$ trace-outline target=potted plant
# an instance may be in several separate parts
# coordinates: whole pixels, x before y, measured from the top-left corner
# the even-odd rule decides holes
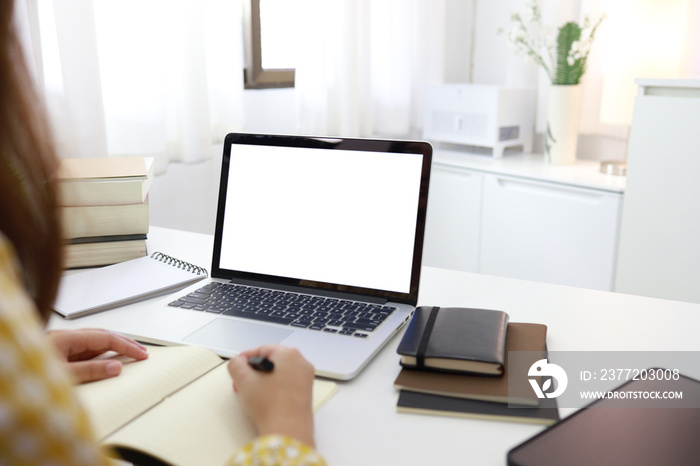
[[[551,83],[548,102],[546,142],[545,146],[547,161],[556,164],[570,164],[575,162],[581,101],[581,90],[579,82],[585,72],[588,56],[597,30],[603,20],[603,16],[592,22],[587,16],[581,24],[571,21],[556,29],[543,24],[539,0],[528,0],[524,14],[514,13],[511,17],[511,28],[507,31],[498,31],[505,34],[508,44],[515,50],[516,54],[530,58],[545,71]]]

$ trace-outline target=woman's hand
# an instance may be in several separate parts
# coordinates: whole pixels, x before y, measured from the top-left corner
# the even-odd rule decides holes
[[[47,336],[67,363],[69,369],[77,383],[84,383],[108,378],[116,376],[121,372],[122,362],[112,359],[93,359],[96,357],[110,351],[138,360],[146,359],[148,355],[146,348],[135,341],[131,339],[106,330],[98,329],[79,329],[77,330],[51,330],[47,332]]]
[[[311,447],[315,447],[313,427],[312,394],[314,368],[301,354],[298,350],[277,345],[266,345],[259,348],[244,352],[229,361],[228,369],[234,381],[234,389],[240,397],[247,413],[261,435],[276,434],[287,435],[305,443]],[[248,357],[264,356],[274,363],[274,369],[270,372],[257,371],[248,365]]]

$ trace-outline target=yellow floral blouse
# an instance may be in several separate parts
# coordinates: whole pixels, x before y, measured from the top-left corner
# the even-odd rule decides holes
[[[94,440],[87,417],[74,395],[70,378],[54,349],[44,336],[42,326],[31,300],[22,286],[12,246],[0,232],[0,465],[87,465],[110,464]],[[312,448],[291,438],[282,436],[267,436],[256,439],[231,457],[231,464],[240,465],[256,464],[323,465],[325,461]]]

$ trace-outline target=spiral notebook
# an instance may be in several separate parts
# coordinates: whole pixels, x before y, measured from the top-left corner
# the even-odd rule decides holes
[[[104,267],[63,276],[57,299],[53,309],[67,319],[72,319],[176,291],[208,276],[206,269],[191,264],[159,252],[150,255]]]

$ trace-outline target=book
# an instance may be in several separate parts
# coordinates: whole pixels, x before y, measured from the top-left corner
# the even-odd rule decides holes
[[[457,398],[401,390],[399,396],[396,411],[406,413],[440,415],[458,417],[463,417],[477,419],[550,425],[556,423],[559,419],[556,398],[544,398],[539,405],[530,407],[511,407],[507,404],[461,398]]]
[[[496,376],[502,376],[505,356],[505,342],[508,314],[502,311],[465,308],[444,308],[424,306],[416,308],[397,350],[401,357],[400,364],[404,367],[408,367],[459,372],[478,373]]]
[[[526,378],[509,381],[508,372],[508,351],[523,351],[532,352],[532,363],[545,357],[547,325],[531,323],[508,323],[506,338],[506,351],[504,367],[504,373],[502,377],[487,377],[469,374],[458,374],[402,368],[394,383],[394,387],[403,390],[429,394],[484,401],[534,406],[538,405],[539,400]]]
[[[245,415],[240,402],[234,392],[225,361],[208,349],[196,346],[179,346],[163,347],[153,346],[148,348],[149,358],[140,362],[118,356],[124,363],[121,374],[116,377],[77,386],[77,394],[86,410],[96,436],[100,443],[128,459],[136,456],[152,458],[174,465],[224,465],[237,450],[256,437],[254,426]],[[315,411],[335,393],[337,386],[334,382],[316,379],[313,386],[313,406]]]
[[[173,292],[209,276],[205,269],[158,252],[150,255],[99,268],[64,275],[59,286],[59,292],[53,309],[67,319],[75,318],[103,311],[142,300]]]
[[[147,237],[144,233],[135,235],[122,235],[95,237],[74,238],[69,240],[64,246],[64,265],[65,269],[91,267],[109,265],[147,255],[146,241]]]
[[[59,206],[63,229],[62,234],[64,238],[93,237],[132,234],[147,234],[149,230],[149,203],[147,198],[145,202],[134,204],[106,205],[71,206]]]
[[[68,206],[105,205],[136,204],[144,202],[151,186],[154,174],[154,159],[150,157],[124,157],[120,158],[74,158],[61,160],[57,175],[57,188],[60,205]]]

